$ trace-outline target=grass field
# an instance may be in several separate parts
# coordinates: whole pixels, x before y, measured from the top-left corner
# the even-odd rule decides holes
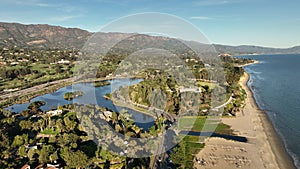
[[[45,64],[39,63],[33,63],[27,66],[18,65],[14,66],[5,66],[6,70],[18,70],[22,68],[29,68],[33,72],[31,73],[21,77],[15,78],[13,80],[9,79],[1,79],[0,84],[0,91],[6,89],[12,89],[19,88],[19,89],[33,86],[38,84],[45,83],[51,81],[58,80],[66,78],[70,76],[70,71],[64,71],[68,69],[68,65],[60,65],[62,70],[64,70],[63,72],[59,73],[56,72],[56,65]],[[37,73],[33,73],[34,72],[39,72]]]
[[[220,133],[228,134],[228,133],[230,130],[230,126],[227,125],[223,123],[221,123],[220,118],[221,117],[212,117],[208,118],[205,116],[189,116],[179,119],[179,129],[182,130],[187,130],[201,132],[201,131],[214,132],[214,131]]]
[[[57,132],[51,129],[45,129],[41,134],[52,135],[56,135],[60,133],[58,132]]]
[[[232,131],[229,126],[225,124],[220,122],[220,117],[210,118],[205,117],[207,116],[186,116],[188,117],[184,117],[179,120],[179,129],[182,130],[196,131],[197,132],[206,131],[219,133],[226,134],[232,134]],[[193,161],[194,157],[204,146],[204,140],[206,137],[193,136],[187,135],[182,135],[182,140],[183,144],[180,145],[185,147],[181,149],[182,151],[176,153],[180,153],[184,155],[184,157],[180,163],[181,165],[186,167],[188,168],[193,166]]]
[[[214,89],[218,84],[216,83],[202,82],[198,81],[197,83],[201,86],[207,86],[205,85],[209,86],[210,89]]]

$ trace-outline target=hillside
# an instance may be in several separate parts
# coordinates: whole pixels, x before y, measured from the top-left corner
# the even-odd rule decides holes
[[[43,24],[29,25],[25,25],[17,23],[6,23],[0,22],[0,46],[4,47],[12,46],[16,46],[34,48],[81,48],[84,43],[88,38],[92,34],[87,31],[76,28],[65,28],[57,26],[51,26]]]
[[[215,45],[215,47],[219,53],[223,53],[238,54],[284,54],[289,53],[291,54],[296,53],[300,53],[300,46],[296,46],[291,48],[272,48],[256,46],[243,45],[239,46],[231,46],[221,45],[217,44],[219,45]]]
[[[13,46],[33,48],[76,48],[81,49],[85,43],[93,33],[81,29],[75,28],[66,28],[58,26],[54,26],[43,24],[33,24],[27,25],[16,23],[8,23],[0,22],[0,47],[8,47]],[[255,53],[260,54],[266,54],[270,53],[274,54],[278,53],[300,53],[300,46],[289,48],[284,49],[276,48],[270,48],[255,46],[249,46],[245,45],[241,46],[229,46],[225,45],[215,44],[215,47],[218,53],[229,53],[234,55],[241,54],[251,54]],[[125,33],[100,33],[99,36],[100,36],[99,40],[105,39],[105,44],[101,43],[101,47],[109,46],[119,39],[123,39],[124,37],[128,37],[129,35]],[[162,45],[164,45],[165,41],[171,41],[176,42],[176,40],[168,38],[156,36],[144,36],[140,42],[146,43],[151,39],[150,41],[157,40],[157,46],[159,46],[161,41]],[[195,45],[195,42],[186,42],[189,43]]]

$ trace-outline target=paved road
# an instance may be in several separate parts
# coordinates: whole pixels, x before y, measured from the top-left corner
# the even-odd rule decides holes
[[[11,92],[4,92],[0,93],[0,103],[4,102],[8,99],[14,97],[18,97],[18,96],[30,94],[30,93],[42,91],[48,88],[52,87],[56,85],[74,81],[74,79],[73,77],[65,79],[49,82],[45,83],[28,88],[15,91]],[[89,79],[79,80],[75,81],[76,83],[81,82],[90,82],[97,81],[110,80],[116,78],[120,78],[118,77],[110,77],[108,78],[103,78]]]
[[[27,94],[34,92],[38,92],[44,90],[46,89],[44,88],[49,88],[51,86],[68,82],[70,82],[74,79],[72,78],[67,78],[69,79],[64,79],[50,82],[38,85],[28,88],[12,92],[5,93],[0,95],[0,102],[3,102],[12,97],[16,97]]]
[[[219,109],[224,107],[230,103],[231,103],[231,102],[233,99],[232,94],[229,99],[223,104],[215,107],[211,109]]]

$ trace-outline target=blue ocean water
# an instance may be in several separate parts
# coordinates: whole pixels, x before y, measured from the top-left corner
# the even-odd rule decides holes
[[[300,96],[300,54],[288,54],[283,55],[263,55],[241,56],[238,57],[255,59],[261,63],[248,66],[244,68],[250,74],[250,78],[248,85],[254,93],[255,99],[260,108],[266,111],[268,116],[282,140],[288,152],[293,159],[296,166],[300,169]]]

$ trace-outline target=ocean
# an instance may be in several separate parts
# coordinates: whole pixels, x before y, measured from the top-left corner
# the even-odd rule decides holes
[[[281,55],[262,55],[240,56],[237,57],[249,58],[260,61],[260,63],[244,67],[246,71],[250,74],[250,78],[248,85],[254,94],[255,99],[259,107],[266,112],[268,116],[284,144],[285,147],[290,156],[292,157],[297,168],[300,168],[300,96],[300,54],[287,54]]]

